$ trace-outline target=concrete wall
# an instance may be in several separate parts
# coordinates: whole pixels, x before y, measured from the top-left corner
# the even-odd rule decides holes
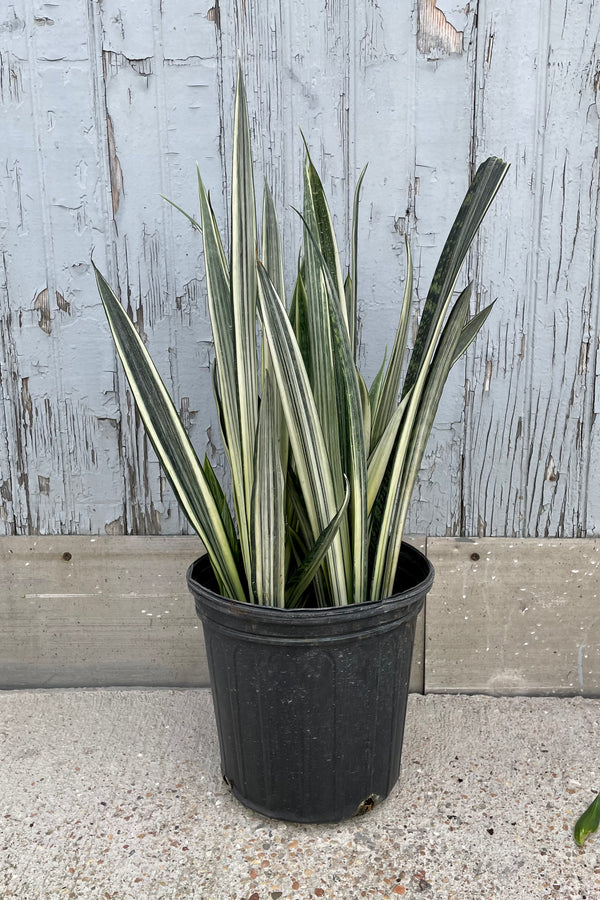
[[[302,129],[330,194],[341,241],[348,243],[348,214],[356,177],[367,161],[360,235],[361,360],[368,380],[373,376],[397,319],[404,269],[403,236],[408,233],[416,265],[415,314],[421,309],[438,254],[476,162],[494,153],[513,165],[464,274],[475,281],[473,308],[497,300],[486,328],[450,380],[421,475],[409,528],[435,536],[579,537],[597,535],[600,524],[600,443],[594,426],[598,403],[598,330],[600,257],[596,225],[598,198],[598,111],[600,0],[379,1],[297,0],[194,0],[5,0],[0,9],[0,531],[4,535],[66,534],[180,534],[186,528],[139,425],[111,344],[90,269],[90,253],[120,291],[168,383],[199,451],[223,462],[208,373],[212,355],[198,236],[160,194],[195,213],[195,162],[199,165],[222,221],[228,200],[234,76],[238,48],[247,80],[257,168],[271,182],[284,226],[288,274],[295,268],[299,227],[290,206],[300,201]]]

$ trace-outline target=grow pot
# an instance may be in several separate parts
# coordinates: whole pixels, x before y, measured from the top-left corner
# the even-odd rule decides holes
[[[285,610],[236,601],[219,596],[207,556],[201,557],[188,569],[187,578],[204,632],[220,748],[223,777],[237,798],[247,807],[274,818],[298,822],[334,822],[365,812],[390,794],[399,774],[416,620],[434,576],[433,567],[421,552],[403,543],[393,595],[385,601],[321,609]]]

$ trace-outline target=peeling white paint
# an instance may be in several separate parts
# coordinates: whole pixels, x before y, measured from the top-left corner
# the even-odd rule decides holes
[[[327,185],[342,246],[350,237],[346,217],[358,171],[369,161],[360,231],[361,365],[370,381],[397,319],[404,267],[403,234],[410,238],[415,264],[415,311],[422,310],[428,282],[475,162],[496,153],[512,162],[511,172],[487,219],[464,278],[475,278],[474,309],[497,301],[484,333],[450,376],[409,523],[410,531],[441,535],[584,536],[600,529],[600,447],[593,430],[599,399],[600,236],[598,230],[597,85],[600,2],[474,5],[450,0],[418,0],[418,4],[329,5],[289,0],[198,9],[176,0],[167,8],[148,0],[72,1],[24,14],[17,3],[0,12],[0,370],[2,382],[0,469],[0,533],[177,533],[187,528],[137,421],[103,319],[89,263],[91,251],[127,304],[172,392],[201,455],[205,449],[225,468],[211,396],[209,366],[212,360],[198,235],[159,198],[161,193],[192,207],[196,160],[209,187],[221,222],[229,202],[232,94],[238,47],[249,87],[258,177],[269,176],[282,217],[289,279],[295,267],[299,228],[288,207],[299,204],[303,129]]]

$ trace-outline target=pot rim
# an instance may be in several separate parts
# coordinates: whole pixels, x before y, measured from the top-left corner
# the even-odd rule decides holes
[[[422,552],[403,541],[398,573],[405,569],[413,573],[410,586],[382,600],[334,607],[289,609],[257,604],[225,597],[217,593],[195,577],[200,567],[206,568],[209,564],[207,554],[200,557],[189,566],[186,575],[188,586],[195,599],[197,613],[204,623],[218,619],[237,629],[273,628],[280,634],[280,629],[297,633],[319,631],[323,629],[339,627],[344,631],[362,630],[378,623],[382,624],[388,620],[396,623],[410,615],[415,605],[420,608],[433,582],[435,572],[432,564]]]

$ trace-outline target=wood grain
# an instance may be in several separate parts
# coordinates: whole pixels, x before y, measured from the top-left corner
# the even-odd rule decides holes
[[[404,234],[410,239],[415,265],[415,315],[422,309],[434,265],[475,166],[489,154],[502,155],[513,164],[460,283],[474,278],[473,310],[497,301],[485,330],[451,375],[423,464],[408,529],[433,536],[594,537],[600,521],[600,443],[598,439],[600,286],[598,120],[600,0],[536,0],[532,3],[443,0],[333,2],[329,0],[199,1],[167,0],[63,0],[50,6],[37,0],[15,0],[0,11],[0,533],[6,535],[69,534],[183,534],[188,530],[142,430],[108,336],[90,265],[90,255],[106,273],[142,332],[201,456],[208,453],[226,483],[227,471],[212,398],[210,367],[213,358],[199,236],[160,194],[196,214],[195,165],[197,161],[223,227],[229,202],[233,96],[238,49],[247,81],[258,185],[264,174],[272,185],[283,228],[288,285],[293,279],[302,229],[290,206],[300,204],[303,133],[324,179],[341,244],[347,257],[352,194],[361,167],[369,162],[361,210],[359,296],[361,365],[368,382],[374,377],[397,322],[404,272]]]

